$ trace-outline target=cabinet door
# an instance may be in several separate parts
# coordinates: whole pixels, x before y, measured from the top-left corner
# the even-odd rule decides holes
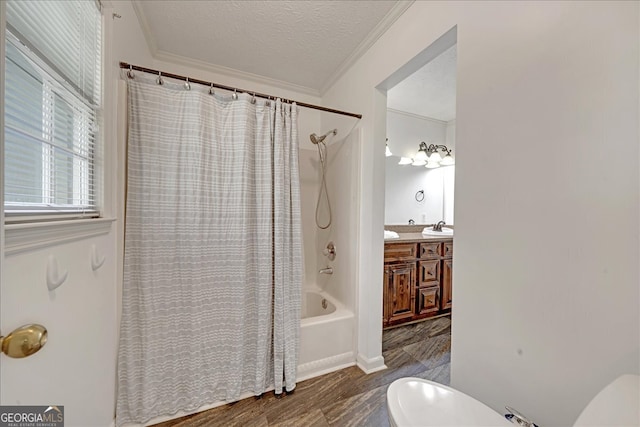
[[[419,271],[418,278],[419,282],[418,285],[419,287],[430,286],[434,286],[439,284],[440,276],[440,260],[430,260],[428,261],[419,261],[418,265]]]
[[[418,292],[416,310],[416,315],[420,315],[438,312],[440,308],[440,290],[439,286],[431,286],[433,287],[422,288],[418,288],[417,291]]]
[[[388,322],[389,324],[404,320],[411,319],[413,314],[415,279],[416,268],[415,263],[397,264],[389,265],[387,269],[387,287],[388,293],[384,298],[388,306]]]
[[[443,270],[442,279],[442,309],[450,309],[452,306],[452,259],[444,259],[442,266]]]

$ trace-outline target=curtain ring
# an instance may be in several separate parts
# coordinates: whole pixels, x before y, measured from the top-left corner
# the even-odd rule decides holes
[[[233,91],[232,98],[233,100],[237,100],[238,99],[237,90],[238,89],[234,88],[234,93]]]
[[[186,76],[186,80],[184,84],[184,88],[187,90],[191,90],[191,86],[189,82],[189,78],[187,77]]]
[[[159,74],[156,80],[156,83],[159,85],[163,85],[164,83],[161,75],[161,71],[159,71]]]
[[[129,70],[127,72],[127,77],[131,79],[134,79],[134,74],[132,69],[132,65],[130,63]]]
[[[210,86],[209,93],[210,95],[214,95],[215,93],[213,85],[213,84],[212,82]]]

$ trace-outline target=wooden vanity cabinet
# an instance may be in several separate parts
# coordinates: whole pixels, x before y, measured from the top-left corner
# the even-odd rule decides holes
[[[438,241],[427,240],[413,243],[385,243],[384,264],[383,326],[383,328],[422,319],[445,313],[450,311],[452,302],[451,274],[453,246],[452,240]]]

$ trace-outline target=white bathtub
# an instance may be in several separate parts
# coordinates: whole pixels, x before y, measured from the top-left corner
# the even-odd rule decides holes
[[[354,337],[355,321],[354,313],[349,310],[325,292],[307,289],[303,292],[302,315],[300,334],[300,348],[297,380],[300,381],[350,366],[355,365],[355,341]]]

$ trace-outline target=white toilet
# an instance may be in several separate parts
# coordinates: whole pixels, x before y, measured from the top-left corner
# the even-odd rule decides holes
[[[402,378],[392,382],[387,391],[387,400],[389,419],[392,427],[471,426],[515,426],[503,416],[477,400],[455,389],[430,381],[418,378]],[[614,381],[597,394],[582,412],[574,424],[575,427],[584,426],[640,426],[640,375],[623,375]]]

